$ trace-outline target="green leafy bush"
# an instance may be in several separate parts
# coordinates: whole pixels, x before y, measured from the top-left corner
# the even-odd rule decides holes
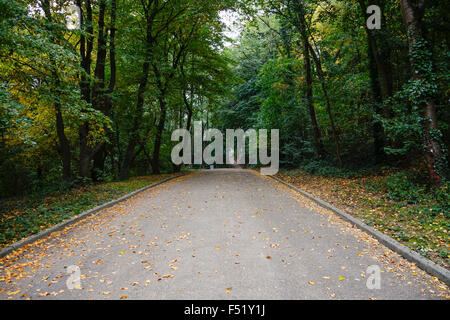
[[[318,175],[325,177],[351,178],[362,177],[368,175],[372,171],[371,168],[358,168],[360,169],[344,168],[346,167],[340,168],[335,166],[326,161],[317,160],[315,161],[310,161],[306,162],[299,167],[308,173]]]
[[[376,181],[367,182],[366,186],[369,191],[384,193],[386,197],[399,202],[405,202],[410,204],[423,203],[434,203],[436,204],[428,207],[427,214],[431,215],[435,215],[441,212],[447,215],[450,213],[450,193],[449,195],[450,182],[448,181],[438,188],[433,188],[428,185],[428,179],[421,174],[415,171],[405,171],[396,173]]]

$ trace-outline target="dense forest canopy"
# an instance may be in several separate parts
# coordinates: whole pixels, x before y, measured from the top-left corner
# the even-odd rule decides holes
[[[280,129],[280,158],[283,167],[316,166],[333,166],[342,170],[364,168],[413,168],[433,186],[446,185],[449,174],[447,152],[450,142],[449,78],[450,74],[448,1],[386,0],[217,0],[0,0],[0,193],[2,198],[23,194],[51,186],[72,186],[95,181],[121,179],[149,173],[171,172],[181,170],[170,161],[172,131],[179,128],[192,129],[193,121],[201,121],[209,128],[251,128]],[[223,12],[239,13],[241,34],[234,42],[225,36],[226,23],[221,17]],[[368,5],[377,5],[381,10],[381,29],[368,29],[366,22]]]

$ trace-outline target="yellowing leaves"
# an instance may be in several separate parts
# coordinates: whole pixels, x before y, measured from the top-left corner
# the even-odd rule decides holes
[[[9,296],[12,296],[20,293],[22,291],[19,289],[15,291],[13,291],[7,292],[8,297]]]

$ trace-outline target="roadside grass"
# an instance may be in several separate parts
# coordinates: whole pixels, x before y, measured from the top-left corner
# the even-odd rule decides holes
[[[54,192],[47,195],[36,194],[17,199],[12,199],[0,200],[0,248],[6,247],[10,244],[41,231],[92,208],[103,204],[144,187],[175,175],[173,174],[164,174],[162,175],[154,175],[132,178],[126,181],[91,184],[71,190]]]
[[[413,172],[408,171],[400,172],[383,172],[383,174],[355,175],[334,177],[330,175],[313,174],[301,169],[294,170],[281,170],[277,176],[282,179],[352,215],[359,218],[369,225],[393,238],[424,256],[446,268],[450,269],[450,186],[448,182],[438,189],[431,189]]]

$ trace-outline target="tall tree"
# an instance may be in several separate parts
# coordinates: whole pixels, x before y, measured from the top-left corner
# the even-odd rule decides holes
[[[437,87],[435,81],[432,54],[428,43],[424,36],[422,21],[425,11],[426,0],[400,0],[400,6],[403,19],[407,34],[411,67],[414,83],[418,90],[416,92],[417,96],[412,99],[422,113],[423,141],[424,152],[428,167],[431,181],[436,185],[440,185],[445,177],[448,166],[446,154],[442,147],[442,135],[439,129],[436,111],[435,99],[437,92]]]
[[[105,19],[107,8],[107,0],[100,0],[98,4],[98,11],[97,24],[94,20],[93,11],[94,4],[89,0],[77,0],[77,4],[80,14],[80,48],[81,66],[83,71],[80,76],[80,89],[87,104],[91,104],[93,109],[97,110],[102,115],[108,115],[110,107],[108,95],[110,96],[114,88],[115,75],[111,77],[109,88],[110,93],[106,91],[105,73],[107,50]],[[96,161],[96,166],[101,168],[103,160],[105,148],[105,142],[100,142],[94,143],[90,140],[90,136],[92,129],[88,120],[82,122],[79,128],[80,151],[79,154],[79,176],[84,177],[92,177],[91,162],[94,158]],[[112,0],[109,12],[111,16],[111,20],[115,20],[116,10],[116,2]],[[93,54],[95,37],[97,41],[95,60],[94,75],[92,72]],[[110,63],[114,72],[115,57],[113,53],[112,60],[110,56]],[[88,107],[85,111],[87,114],[91,112]],[[114,34],[109,40],[114,40]]]
[[[52,77],[51,80],[52,81],[51,88],[51,92],[54,97],[54,106],[56,114],[56,128],[59,141],[59,151],[61,155],[63,168],[63,177],[68,183],[71,179],[71,155],[70,144],[65,132],[64,120],[62,114],[62,107],[60,99],[62,92],[58,90],[61,81],[58,72],[58,67],[53,53],[50,52],[49,58]],[[50,36],[50,41],[56,45],[59,37],[60,40],[61,34],[56,28],[52,16],[51,8],[49,0],[41,0],[41,7],[45,15],[47,26]]]
[[[295,25],[300,33],[302,44],[302,51],[303,55],[304,67],[306,86],[306,99],[313,129],[313,135],[316,148],[319,157],[324,157],[324,149],[320,129],[317,121],[316,114],[314,106],[313,87],[313,82],[311,66],[311,60],[310,56],[311,54],[307,28],[305,17],[305,12],[303,4],[300,0],[294,5],[294,13]]]

